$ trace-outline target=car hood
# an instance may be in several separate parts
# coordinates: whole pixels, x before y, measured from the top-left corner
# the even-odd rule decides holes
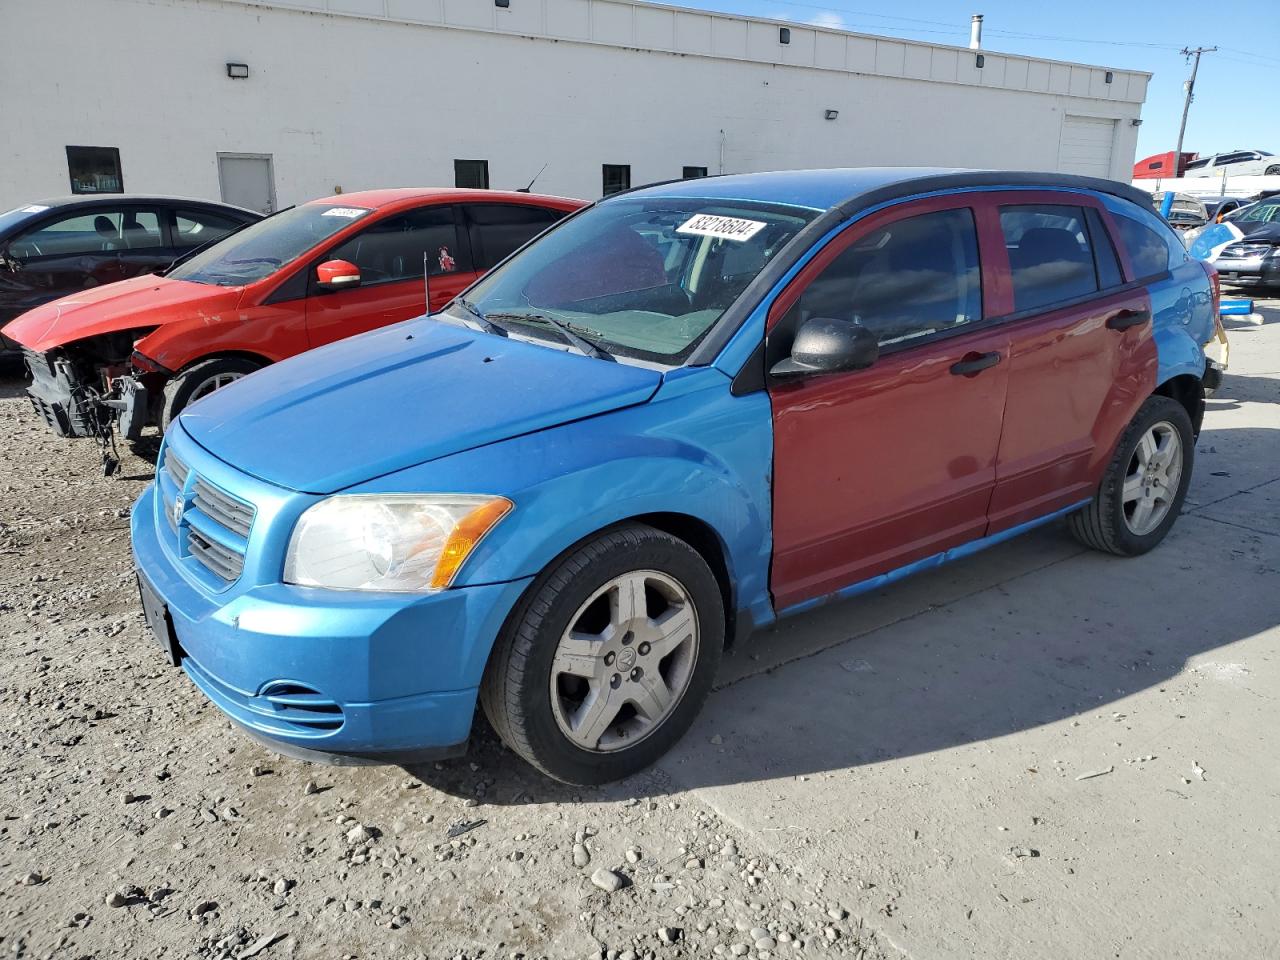
[[[1260,222],[1255,224],[1241,223],[1237,224],[1243,234],[1243,238],[1252,241],[1280,241],[1280,223],[1273,222]]]
[[[503,338],[420,318],[314,350],[255,373],[189,407],[178,420],[184,430],[214,456],[259,479],[294,490],[324,494],[415,465],[494,442],[647,401],[661,383],[661,374],[655,370],[595,359],[511,338]]]
[[[153,276],[143,276],[88,289],[37,307],[21,315],[4,328],[4,334],[32,350],[45,351],[93,336],[139,328],[150,328],[202,314],[210,316],[238,307],[243,288],[229,288]]]

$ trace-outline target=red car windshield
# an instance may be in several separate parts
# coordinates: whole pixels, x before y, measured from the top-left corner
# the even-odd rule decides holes
[[[372,212],[368,208],[325,204],[306,204],[269,217],[233,234],[183,262],[167,274],[171,278],[222,286],[241,286],[266,277],[358,219]]]

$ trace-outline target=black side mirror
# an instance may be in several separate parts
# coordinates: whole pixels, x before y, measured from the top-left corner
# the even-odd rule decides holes
[[[859,323],[831,318],[814,318],[805,322],[796,334],[789,357],[778,362],[769,370],[772,377],[785,378],[826,374],[862,369],[873,365],[878,358],[879,348],[877,337]]]

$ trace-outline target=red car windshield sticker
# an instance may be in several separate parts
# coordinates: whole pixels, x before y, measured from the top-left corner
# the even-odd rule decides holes
[[[449,252],[447,246],[440,246],[438,253],[438,261],[441,272],[453,272],[456,268],[456,262]]]

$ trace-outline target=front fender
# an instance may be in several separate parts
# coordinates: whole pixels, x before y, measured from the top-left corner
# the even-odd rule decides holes
[[[508,496],[517,506],[476,549],[459,574],[458,587],[503,582],[536,575],[570,547],[606,527],[647,513],[681,514],[704,522],[720,539],[734,592],[734,605],[760,625],[773,619],[767,580],[771,547],[770,487],[772,456],[771,406],[764,392],[734,398],[726,375],[709,367],[675,371],[648,403],[496,443],[392,474],[354,488],[360,492],[484,492]]]
[[[308,349],[304,300],[270,305],[245,306],[243,302],[237,307],[213,311],[197,308],[191,316],[165,324],[137,342],[135,349],[169,370],[177,371],[206,356],[231,353],[252,354],[273,363]]]

